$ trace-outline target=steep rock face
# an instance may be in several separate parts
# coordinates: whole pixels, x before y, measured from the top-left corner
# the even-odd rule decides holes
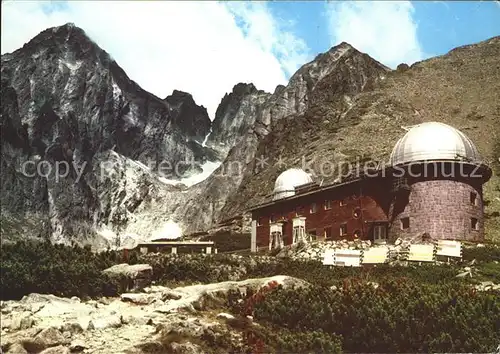
[[[240,83],[234,86],[231,93],[225,95],[217,109],[213,123],[211,132],[207,140],[206,144],[220,151],[226,156],[230,148],[238,143],[241,138],[253,127],[256,118],[258,114],[258,110],[265,101],[269,98],[270,94],[261,90],[257,90],[253,84],[248,84]]]
[[[162,162],[174,167],[180,161],[195,161],[194,163],[181,165],[177,172],[199,168],[197,163],[216,158],[215,153],[195,142],[208,134],[210,123],[206,111],[185,94],[175,93],[166,100],[162,100],[143,90],[125,74],[115,61],[88,38],[81,29],[68,24],[63,26],[45,30],[17,51],[2,56],[2,84],[1,88],[2,106],[1,126],[2,134],[2,217],[12,216],[18,219],[39,220],[34,228],[41,235],[51,235],[58,239],[68,236],[80,237],[84,230],[92,230],[109,219],[102,207],[102,193],[117,191],[120,202],[137,193],[143,196],[149,195],[150,184],[143,181],[133,187],[113,189],[110,185],[100,185],[95,181],[102,181],[102,164],[111,165],[114,160],[95,159],[99,154],[112,150],[132,163],[140,163],[155,171]],[[170,190],[171,186],[160,183],[158,188]],[[119,175],[112,183],[121,184]],[[142,197],[133,203],[142,203]]]
[[[255,158],[258,151],[273,143],[273,138],[265,138],[270,134],[276,137],[283,136],[283,126],[296,126],[295,117],[303,113],[309,108],[316,107],[319,97],[325,97],[333,108],[336,116],[349,107],[350,100],[356,95],[364,90],[367,85],[372,85],[387,73],[389,69],[344,42],[325,53],[320,55],[313,61],[300,68],[292,77],[288,85],[279,87],[257,108],[254,126],[239,141],[230,151],[226,159],[219,169],[205,181],[196,187],[196,198],[189,198],[181,211],[191,221],[185,231],[198,231],[208,228],[215,222],[241,213],[250,201],[254,200],[253,193],[263,193],[255,189],[249,190],[246,185],[254,179],[255,169]],[[325,116],[311,117],[311,125],[320,127]],[[267,154],[262,151],[265,158],[274,158],[274,152]],[[300,151],[302,145],[300,142],[291,148]],[[300,135],[301,131],[294,132]]]
[[[173,123],[181,127],[183,132],[186,136],[191,137],[197,141],[202,141],[210,130],[211,124],[207,111],[205,107],[196,105],[196,104],[191,94],[182,91],[174,90],[172,95],[166,97],[165,101],[169,103],[169,105],[173,111]]]

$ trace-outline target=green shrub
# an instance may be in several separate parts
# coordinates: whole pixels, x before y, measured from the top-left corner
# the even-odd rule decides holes
[[[477,293],[469,287],[457,284],[424,284],[406,279],[382,281],[377,289],[357,281],[348,281],[341,290],[333,291],[317,286],[305,289],[278,289],[267,295],[263,301],[255,304],[254,314],[259,323],[267,322],[273,325],[283,327],[294,333],[313,331],[320,331],[342,337],[342,350],[349,352],[492,352],[500,342],[500,297],[493,292]]]
[[[482,247],[467,247],[463,249],[462,254],[463,260],[468,261],[475,259],[482,262],[489,262],[496,261],[500,262],[500,246],[493,244],[489,244]]]
[[[267,331],[266,335],[263,339],[269,347],[275,348],[277,352],[283,353],[327,353],[329,354],[342,353],[342,338],[334,334],[326,333],[321,330],[299,332],[282,329],[273,329]]]
[[[0,282],[2,290],[1,299],[19,299],[30,293],[49,293],[60,296],[66,296],[91,297],[116,295],[119,290],[119,281],[111,280],[100,272],[114,264],[119,263],[119,254],[113,252],[93,253],[89,247],[54,245],[48,242],[26,242],[22,241],[14,244],[7,244],[2,246],[1,261],[1,277]]]

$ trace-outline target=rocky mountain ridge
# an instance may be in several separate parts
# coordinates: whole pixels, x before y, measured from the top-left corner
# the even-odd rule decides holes
[[[419,62],[411,66],[401,65],[395,71],[383,70],[376,66],[371,78],[379,77],[375,80],[367,80],[364,85],[354,79],[351,73],[358,73],[359,77],[370,77],[360,70],[346,71],[337,76],[335,71],[319,82],[311,95],[312,101],[303,112],[277,122],[259,143],[249,168],[236,192],[229,198],[222,212],[223,218],[229,218],[240,213],[250,206],[264,201],[272,191],[274,182],[279,173],[288,168],[299,167],[309,170],[318,182],[328,183],[343,177],[345,164],[366,161],[387,162],[394,144],[404,133],[402,127],[429,121],[439,121],[452,125],[467,134],[477,146],[484,159],[495,171],[491,179],[484,187],[486,235],[491,239],[500,239],[500,183],[498,175],[500,168],[500,103],[500,36],[485,41],[452,50],[448,54]],[[323,163],[330,167],[320,175]],[[262,156],[266,157],[270,163],[262,164]],[[344,95],[351,90],[358,94]],[[344,67],[353,67],[348,61]],[[358,63],[362,56],[357,56]]]
[[[203,145],[212,124],[204,107],[196,105],[191,95],[180,91],[175,91],[163,100],[145,91],[132,81],[112,58],[89,38],[83,30],[71,24],[45,30],[15,52],[2,55],[2,214],[2,218],[20,228],[19,234],[36,232],[35,236],[50,236],[57,240],[64,240],[70,237],[85,240],[87,233],[92,240],[94,231],[103,227],[115,234],[124,228],[136,210],[150,201],[159,190],[166,193],[183,189],[178,183],[183,177],[204,172],[206,165],[218,165],[225,154]]]
[[[335,163],[356,158],[386,159],[401,132],[401,126],[429,120],[444,121],[461,129],[475,141],[483,154],[492,160],[494,142],[499,140],[497,119],[500,115],[496,97],[500,97],[498,59],[500,53],[499,38],[456,49],[445,55],[393,71],[344,42],[303,66],[292,76],[287,86],[279,85],[272,94],[259,90],[252,84],[238,84],[222,99],[212,123],[205,108],[197,105],[189,93],[175,91],[163,100],[143,90],[127,76],[114,60],[74,25],[67,25],[46,30],[14,53],[2,55],[2,230],[14,234],[49,236],[56,240],[86,242],[103,247],[114,242],[118,245],[153,237],[174,237],[211,228],[221,221],[241,214],[251,205],[262,200],[271,192],[274,179],[284,169],[305,164],[314,169],[325,159]],[[484,189],[493,226],[499,225],[497,212],[500,208],[498,179],[495,175]],[[58,180],[46,170],[54,169],[58,161],[66,161],[71,168],[65,178]],[[45,160],[50,162],[41,169],[45,176],[26,177],[20,168],[31,163],[31,170]],[[179,174],[172,173],[172,165],[180,166]]]

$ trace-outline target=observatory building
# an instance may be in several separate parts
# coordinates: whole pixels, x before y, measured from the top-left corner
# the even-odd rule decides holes
[[[458,130],[446,124],[437,122],[427,122],[412,127],[401,137],[392,150],[389,165],[369,170],[358,170],[346,179],[323,185],[316,183],[310,175],[301,169],[293,168],[282,172],[276,179],[274,189],[265,202],[251,208],[252,218],[252,250],[277,248],[302,241],[315,240],[363,239],[381,243],[394,241],[398,238],[411,238],[426,234],[434,239],[482,241],[484,236],[482,185],[491,178],[491,169],[484,164],[476,147],[468,137]]]

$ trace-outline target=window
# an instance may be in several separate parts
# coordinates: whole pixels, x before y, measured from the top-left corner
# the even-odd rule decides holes
[[[345,206],[346,204],[344,200],[341,200],[339,203],[340,206]]]
[[[341,236],[346,236],[347,234],[347,224],[344,224],[340,225],[340,236],[343,237]]]
[[[353,234],[354,236],[354,238],[359,238],[361,235],[361,231],[359,230],[355,230]]]
[[[361,216],[361,210],[360,208],[356,208],[353,212],[353,217],[357,219],[358,218]]]
[[[331,201],[329,200],[325,200],[324,207],[325,210],[327,210],[331,209]]]
[[[478,200],[477,195],[478,194],[474,192],[470,192],[470,204],[473,205],[477,206]]]
[[[276,222],[275,221],[275,215],[274,214],[270,216],[270,223]]]
[[[314,229],[310,230],[309,230],[306,232],[310,235],[315,236],[318,234],[316,234],[316,230]]]
[[[331,239],[332,237],[332,227],[325,227],[323,231],[323,235],[325,239]]]
[[[374,234],[374,239],[375,243],[376,241],[385,240],[387,236],[387,230],[386,226],[382,225],[376,225],[373,230]]]
[[[410,222],[409,217],[404,217],[406,218],[402,218],[400,219],[401,225],[401,229],[404,230],[408,229],[410,226]]]
[[[304,208],[302,206],[298,206],[296,209],[296,215],[299,216],[303,215],[304,213]]]
[[[263,218],[259,217],[258,219],[257,217],[257,226],[262,226],[263,224]]]
[[[310,211],[311,214],[316,213],[317,209],[317,207],[316,203],[312,203],[314,204],[311,204]]]
[[[478,219],[476,218],[471,218],[471,230],[479,230],[479,226]]]

